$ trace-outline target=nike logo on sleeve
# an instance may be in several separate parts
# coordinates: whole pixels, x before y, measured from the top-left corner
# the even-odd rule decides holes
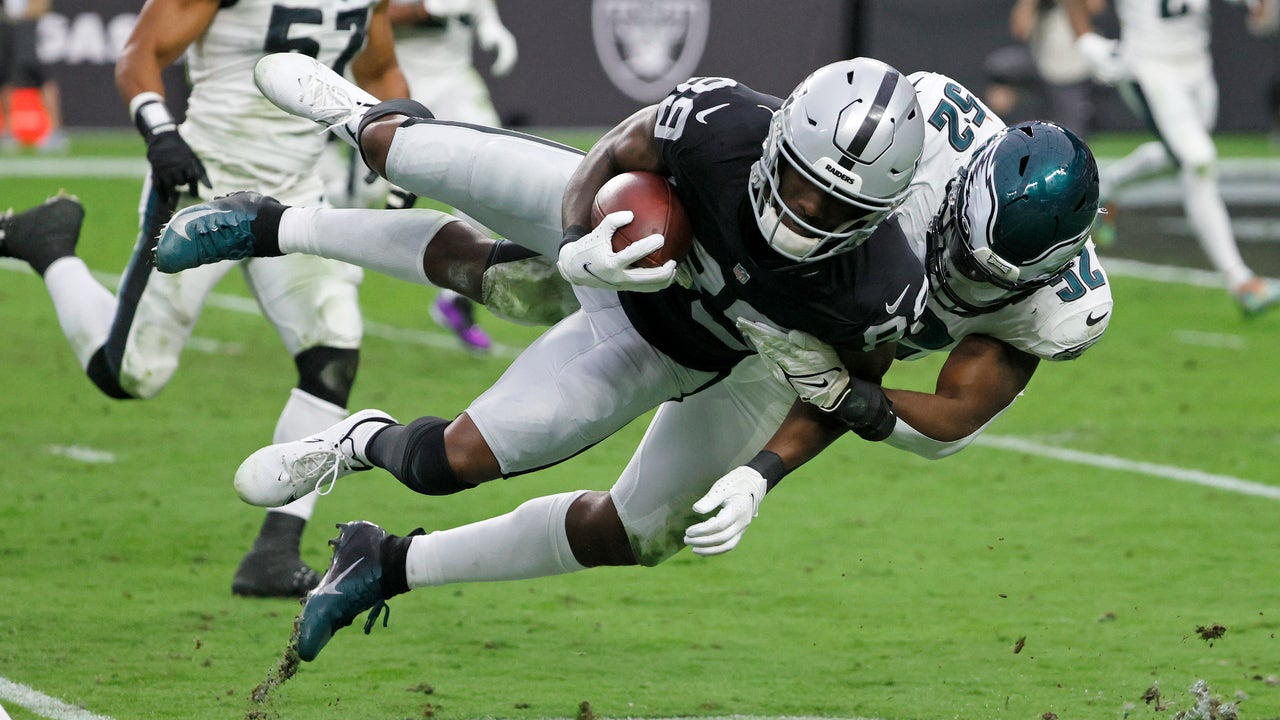
[[[910,286],[905,286],[896,300],[892,303],[885,303],[885,309],[888,314],[895,314],[905,297],[907,292],[910,288]]]
[[[1105,312],[1095,318],[1092,313],[1087,316],[1085,322],[1087,326],[1093,326],[1103,321],[1110,314]]]
[[[728,106],[730,103],[723,103],[723,104],[715,106],[702,110],[695,114],[695,119],[702,124],[708,124],[707,117],[713,113]]]

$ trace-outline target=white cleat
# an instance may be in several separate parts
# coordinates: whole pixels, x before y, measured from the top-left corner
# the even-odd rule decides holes
[[[255,64],[254,81],[261,93],[284,112],[314,121],[328,128],[346,142],[358,148],[355,136],[360,121],[367,109],[380,102],[376,97],[358,87],[315,59],[298,53],[277,53],[264,56]]]
[[[338,479],[353,472],[368,470],[373,467],[360,452],[373,432],[396,421],[381,410],[362,410],[321,432],[296,441],[273,444],[251,454],[238,468],[233,482],[241,499],[250,504],[263,507],[280,507],[315,491],[327,494]]]

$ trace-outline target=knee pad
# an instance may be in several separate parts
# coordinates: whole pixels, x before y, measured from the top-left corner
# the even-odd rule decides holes
[[[342,349],[324,346],[307,349],[296,356],[295,361],[299,376],[298,387],[299,389],[325,401],[341,407],[346,407],[358,366],[359,351],[355,349]]]
[[[422,417],[405,426],[394,441],[398,446],[394,450],[400,457],[399,467],[389,467],[395,477],[408,487],[418,493],[430,495],[446,495],[456,493],[473,487],[459,482],[448,461],[443,433],[450,421],[435,417]]]

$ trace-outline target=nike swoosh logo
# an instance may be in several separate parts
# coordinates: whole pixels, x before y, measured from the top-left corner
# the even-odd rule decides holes
[[[826,378],[822,378],[819,382],[811,379],[807,379],[792,377],[791,381],[796,384],[801,385],[805,387],[817,389],[823,389],[829,386],[830,382]]]
[[[723,104],[706,109],[695,114],[695,119],[702,124],[707,124],[707,117],[711,114],[729,105],[729,103],[723,103]]]
[[[1103,314],[1095,318],[1092,314],[1088,315],[1085,322],[1087,326],[1093,326],[1099,323],[1105,319],[1110,313],[1103,313]]]
[[[606,279],[601,277],[592,271],[590,262],[583,262],[582,268],[584,272],[611,287],[614,287],[613,283]]]
[[[342,595],[341,591],[336,590],[335,586],[340,582],[358,566],[365,558],[361,557],[330,582],[327,582],[313,590],[311,595],[315,596],[326,595]]]
[[[890,314],[895,314],[905,297],[909,289],[909,285],[902,290],[902,291],[896,300],[892,303],[885,303],[885,311]]]
[[[189,223],[200,218],[215,214],[223,214],[233,212],[229,210],[207,207],[190,213],[180,218],[181,222],[181,226],[174,226],[171,221],[170,228],[173,233],[186,240],[192,240],[186,233],[185,229]]]

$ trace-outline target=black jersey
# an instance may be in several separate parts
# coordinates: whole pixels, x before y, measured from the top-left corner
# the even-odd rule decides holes
[[[797,266],[768,247],[758,227],[747,192],[751,166],[760,158],[772,115],[781,101],[725,78],[695,78],[678,86],[660,105],[654,132],[677,193],[689,214],[695,240],[684,265],[694,274],[693,288],[674,285],[655,293],[621,292],[620,297],[629,319],[646,340],[684,366],[707,371],[726,371],[754,352],[735,328],[737,317],[768,321],[782,328],[802,330],[837,348],[869,349],[902,336],[921,314],[927,285],[924,270],[895,221],[887,220],[859,248],[816,262]]]

